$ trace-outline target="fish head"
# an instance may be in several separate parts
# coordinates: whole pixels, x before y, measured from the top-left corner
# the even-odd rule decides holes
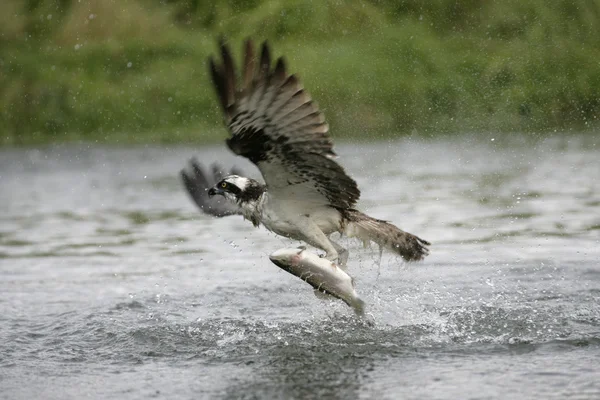
[[[301,248],[285,248],[276,251],[269,255],[270,260],[275,264],[281,268],[284,268],[298,265],[302,258],[302,252],[305,250]]]

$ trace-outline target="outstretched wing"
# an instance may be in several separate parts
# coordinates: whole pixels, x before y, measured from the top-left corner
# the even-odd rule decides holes
[[[246,40],[244,47],[243,69],[240,84],[236,85],[236,71],[231,53],[226,43],[221,43],[222,64],[218,64],[210,57],[210,69],[213,82],[220,100],[231,135],[227,142],[228,147],[235,153],[247,158],[258,166],[272,196],[283,199],[295,199],[313,203],[326,204],[345,209],[353,207],[359,198],[360,192],[355,181],[347,175],[342,167],[336,162],[324,117],[296,77],[287,73],[284,59],[279,57],[273,69],[269,47],[265,41],[259,58],[255,57],[253,42]]]
[[[208,171],[194,158],[189,161],[189,168],[184,169],[180,172],[182,180],[187,191],[194,203],[206,214],[218,217],[222,217],[241,213],[240,209],[234,204],[227,201],[221,196],[208,197],[208,190],[218,182],[226,175],[221,166],[215,163],[211,165],[210,171]],[[235,167],[231,169],[231,174],[242,175]]]

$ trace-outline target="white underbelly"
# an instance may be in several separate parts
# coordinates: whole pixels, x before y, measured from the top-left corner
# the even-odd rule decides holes
[[[303,210],[298,210],[291,207],[284,208],[280,207],[265,207],[263,210],[262,223],[267,229],[277,234],[294,239],[302,240],[303,225],[309,223],[313,223],[323,232],[327,235],[340,230],[341,226],[340,222],[341,218],[339,212],[333,208],[329,207],[317,207],[307,213]]]
[[[331,207],[322,207],[314,210],[309,216],[326,235],[336,232],[340,231],[341,227],[341,216],[339,212],[335,209]]]
[[[264,212],[263,215],[262,223],[265,228],[277,234],[294,239],[299,239],[299,233],[298,224],[293,221],[288,219],[273,212]]]

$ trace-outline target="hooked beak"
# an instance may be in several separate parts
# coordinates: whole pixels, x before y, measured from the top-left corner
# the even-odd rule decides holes
[[[211,197],[216,196],[214,195],[219,195],[223,196],[224,195],[224,191],[221,189],[217,187],[211,187],[208,191],[208,196]]]

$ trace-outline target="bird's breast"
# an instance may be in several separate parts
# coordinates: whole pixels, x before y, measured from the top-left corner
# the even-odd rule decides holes
[[[269,230],[277,234],[288,237],[293,238],[297,236],[298,230],[296,224],[292,222],[293,220],[291,216],[281,215],[279,210],[272,209],[267,207],[268,208],[263,209],[262,220],[263,225]]]

